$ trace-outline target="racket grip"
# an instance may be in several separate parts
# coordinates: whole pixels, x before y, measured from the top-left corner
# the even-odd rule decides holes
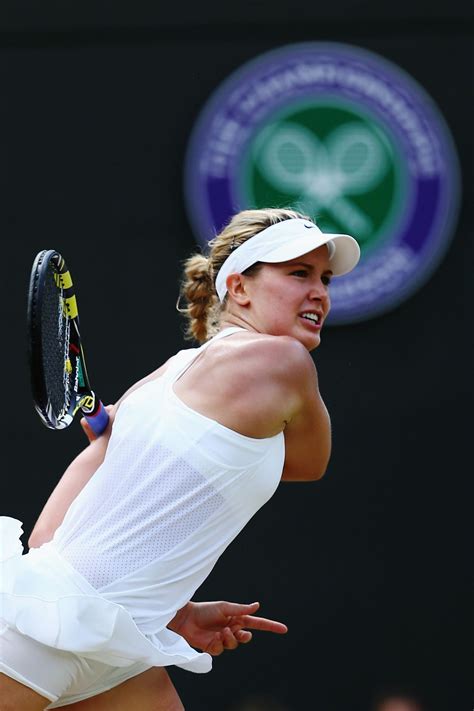
[[[84,415],[87,422],[93,431],[95,435],[99,436],[103,433],[107,426],[109,421],[109,416],[102,402],[99,400],[99,405],[97,411],[92,415]]]

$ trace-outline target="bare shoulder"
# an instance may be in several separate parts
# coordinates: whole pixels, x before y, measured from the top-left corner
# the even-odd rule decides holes
[[[285,438],[285,463],[282,479],[289,481],[306,481],[319,479],[326,471],[331,449],[331,436],[329,415],[320,394],[317,373],[313,359],[303,344],[290,336],[274,336],[257,334],[233,341],[234,355],[231,350],[226,350],[228,380],[233,393],[232,402],[237,405],[242,402],[241,413],[249,412],[249,401],[254,414],[273,427],[283,429]]]
[[[284,372],[289,382],[291,382],[297,385],[311,377],[316,377],[316,369],[312,358],[310,354],[303,344],[294,338],[287,336],[272,337],[273,341],[266,346],[269,352],[268,357],[275,361],[275,366],[279,365]]]
[[[211,393],[219,392],[227,408],[229,401],[233,403],[233,412],[238,413],[247,413],[247,421],[250,410],[257,421],[270,423],[269,431],[274,432],[282,429],[285,425],[300,408],[302,399],[316,381],[316,372],[311,356],[303,345],[297,340],[287,336],[247,333],[237,338],[223,339],[207,352],[208,360],[189,374],[188,387],[208,393],[199,399],[209,401],[217,396]]]
[[[317,373],[312,357],[305,347],[297,340],[288,336],[259,335],[254,338],[242,344],[235,355],[233,366],[240,374],[244,372],[251,375],[254,384],[266,385],[271,387],[276,400],[286,404],[285,409],[285,420],[302,405],[303,400],[307,394],[317,388]]]
[[[274,376],[289,381],[293,380],[298,381],[302,377],[311,373],[315,375],[315,369],[313,361],[307,349],[297,340],[288,336],[276,336],[265,334],[256,334],[252,333],[225,343],[226,338],[221,341],[222,349],[218,355],[216,350],[217,359],[225,360],[230,366],[235,367],[239,370],[251,368],[257,378],[263,374],[267,377]]]
[[[270,363],[273,359],[273,372],[281,390],[282,398],[286,403],[286,411],[285,422],[289,424],[301,412],[307,407],[308,403],[318,397],[318,383],[316,367],[312,358],[305,346],[295,339],[287,336],[277,337],[277,342],[270,345],[268,358],[270,362],[267,367],[272,367]]]

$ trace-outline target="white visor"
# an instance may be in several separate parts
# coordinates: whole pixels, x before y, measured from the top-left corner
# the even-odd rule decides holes
[[[349,272],[356,266],[360,258],[360,249],[356,240],[349,235],[324,233],[311,221],[298,218],[292,218],[277,223],[263,230],[247,240],[233,251],[223,264],[216,277],[216,290],[221,303],[224,299],[227,291],[226,280],[229,275],[235,273],[241,273],[257,262],[276,263],[288,261],[305,254],[325,244],[328,246],[330,268],[334,276],[340,276]]]

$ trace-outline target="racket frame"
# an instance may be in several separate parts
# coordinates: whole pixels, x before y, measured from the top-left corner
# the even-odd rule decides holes
[[[71,276],[64,259],[57,250],[41,250],[35,258],[32,268],[29,287],[27,315],[28,333],[28,358],[32,391],[35,408],[45,426],[51,429],[63,429],[69,426],[77,412],[81,410],[94,432],[99,436],[108,424],[108,415],[102,403],[96,396],[90,384],[79,327],[79,318],[74,287]],[[55,414],[47,389],[43,367],[43,348],[41,315],[39,311],[43,298],[48,268],[51,262],[55,275],[56,286],[60,291],[64,311],[66,315],[65,325],[67,329],[64,358],[64,378],[74,373],[72,388],[61,412]]]

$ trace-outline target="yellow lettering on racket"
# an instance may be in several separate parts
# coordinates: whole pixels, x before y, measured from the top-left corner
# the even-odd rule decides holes
[[[54,273],[54,279],[57,286],[64,289],[68,289],[72,287],[73,284],[71,276],[69,271],[62,273]]]
[[[70,318],[76,318],[78,315],[78,311],[76,299],[75,295],[70,297],[63,300],[63,308],[66,315]]]
[[[65,362],[65,368],[68,374],[71,374],[72,372],[72,365],[70,359],[68,358]]]
[[[95,403],[95,398],[89,395],[81,399],[79,405],[81,408],[85,408],[86,410],[91,411],[93,410]]]

